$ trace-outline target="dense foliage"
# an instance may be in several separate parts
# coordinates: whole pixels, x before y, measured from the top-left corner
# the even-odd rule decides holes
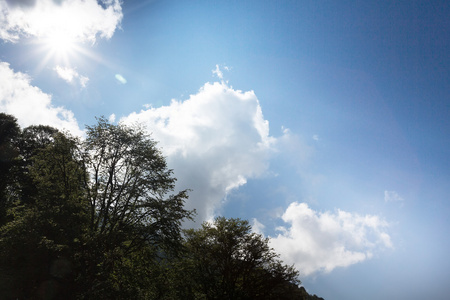
[[[243,220],[219,218],[212,224],[204,223],[200,229],[182,231],[182,220],[192,218],[193,212],[184,209],[187,191],[173,193],[175,180],[155,142],[138,127],[111,124],[101,117],[96,125],[87,127],[86,138],[82,140],[47,126],[31,126],[21,130],[13,116],[0,113],[0,299],[314,299],[299,284],[298,273],[293,267],[284,265],[268,245],[268,240],[252,232],[248,222]]]
[[[277,255],[268,245],[268,240],[257,234],[251,232],[251,227],[246,220],[218,218],[212,223],[204,223],[201,229],[195,230],[187,230],[186,235],[186,246],[189,253],[191,278],[197,294],[201,294],[206,299],[300,299],[296,295],[300,283],[298,279],[298,272],[292,267],[284,265],[277,259]]]

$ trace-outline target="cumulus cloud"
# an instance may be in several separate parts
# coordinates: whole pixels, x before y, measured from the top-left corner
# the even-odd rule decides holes
[[[74,84],[77,82],[83,87],[86,87],[86,85],[89,79],[88,77],[80,75],[75,69],[68,67],[62,67],[58,65],[54,69],[58,75],[58,76],[64,80],[69,83]]]
[[[374,252],[381,249],[393,247],[390,237],[386,232],[388,224],[377,216],[371,215],[363,216],[339,210],[335,213],[327,212],[321,213],[313,210],[305,203],[294,202],[287,208],[281,219],[288,225],[278,228],[279,234],[270,241],[272,247],[279,253],[284,262],[295,265],[304,276],[322,272],[328,273],[337,267],[345,267],[363,261],[372,257]]]
[[[170,168],[174,168],[178,188],[189,188],[193,190],[187,203],[187,208],[196,208],[199,221],[208,220],[215,214],[230,191],[246,183],[248,179],[260,176],[267,170],[269,157],[276,139],[269,135],[269,126],[268,121],[264,119],[259,101],[253,91],[244,92],[233,88],[224,83],[206,83],[197,94],[192,95],[185,101],[172,101],[171,105],[158,108],[150,107],[137,113],[133,113],[121,120],[126,123],[140,122],[145,124],[155,140],[159,141],[159,145],[167,159]]]
[[[68,130],[74,134],[79,136],[83,135],[72,112],[62,107],[56,107],[51,104],[51,95],[45,93],[37,87],[31,85],[29,76],[20,72],[15,72],[10,68],[8,63],[0,62],[0,111],[14,115],[18,120],[19,124],[23,127],[40,124],[52,126],[61,129]]]
[[[46,38],[50,36],[55,35],[55,31],[68,35],[72,39],[82,42],[89,42],[94,43],[98,37],[107,39],[111,38],[123,17],[120,0],[101,0],[100,3],[96,0],[64,0],[60,1],[50,0],[28,1],[10,1],[0,0],[0,38],[6,41],[13,42],[19,41],[21,37],[27,37]]]

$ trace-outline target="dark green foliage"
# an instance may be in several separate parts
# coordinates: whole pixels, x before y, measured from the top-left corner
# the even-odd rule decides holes
[[[324,300],[323,298],[319,297],[316,295],[315,294],[313,295],[308,294],[304,287],[300,287],[299,292],[300,298],[298,299],[307,300]]]
[[[67,232],[75,228],[69,224],[78,214],[69,208],[71,204],[79,201],[56,201],[59,196],[65,197],[73,192],[63,190],[58,183],[61,178],[68,182],[72,182],[69,173],[63,174],[57,165],[61,160],[45,157],[54,153],[70,159],[72,154],[67,153],[67,143],[70,143],[70,139],[61,134],[56,143],[53,138],[46,143],[30,143],[38,137],[40,131],[56,134],[57,130],[46,126],[28,127],[22,133],[15,122],[15,118],[2,114],[1,119],[8,120],[10,125],[5,136],[5,129],[9,127],[2,126],[2,145],[0,154],[3,158],[9,155],[8,163],[9,167],[1,172],[2,180],[1,196],[2,204],[2,220],[0,228],[0,298],[11,299],[29,298],[39,294],[43,291],[43,283],[49,280],[50,273],[55,271],[59,267],[53,267],[58,256],[67,250]],[[33,129],[35,134],[29,134]],[[78,232],[71,235],[77,236]]]
[[[190,216],[190,212],[183,209],[183,204],[187,196],[186,191],[166,197],[168,193],[173,190],[176,179],[172,177],[172,170],[168,169],[164,158],[156,147],[156,143],[152,140],[138,128],[131,128],[121,125],[111,125],[105,119],[100,119],[96,127],[88,127],[84,159],[85,167],[90,176],[86,181],[87,191],[87,196],[90,206],[90,230],[108,236],[120,232],[125,232],[129,235],[135,235],[127,247],[131,249],[149,241],[157,243],[162,242],[175,244],[180,242],[180,227],[182,219]]]
[[[139,128],[132,128],[121,125],[113,125],[101,117],[96,126],[87,127],[87,137],[84,143],[83,164],[85,171],[84,183],[88,208],[88,229],[83,241],[83,254],[89,257],[84,265],[80,267],[80,275],[78,279],[82,291],[91,298],[107,293],[133,289],[137,292],[143,288],[124,288],[121,284],[125,279],[118,280],[118,270],[126,270],[140,260],[138,254],[153,253],[152,259],[145,260],[149,269],[158,258],[158,253],[175,253],[180,249],[182,242],[180,233],[181,221],[185,218],[190,218],[192,213],[182,208],[188,192],[182,191],[174,195],[168,195],[174,188],[175,180],[172,176],[172,170],[168,169],[164,158],[156,147],[156,143]]]
[[[282,264],[277,255],[268,245],[268,240],[260,235],[252,232],[248,220],[217,218],[213,224],[203,223],[201,230],[186,230],[186,246],[190,254],[186,266],[189,270],[195,293],[191,296],[200,299],[292,299],[300,283],[298,279],[298,273],[293,267]]]
[[[166,257],[180,249],[182,244],[180,229],[182,219],[190,217],[193,213],[182,208],[187,195],[186,190],[171,196],[175,181],[155,143],[142,130],[121,125],[112,125],[102,118],[94,127],[88,127],[87,137],[84,142],[46,126],[32,126],[20,131],[13,116],[2,115],[2,150],[2,154],[10,165],[1,175],[8,179],[2,187],[3,206],[4,222],[0,229],[0,298],[23,299],[40,297],[49,298],[111,299],[118,298],[126,299],[149,298],[148,286],[152,276],[158,273],[160,254],[164,252]]]
[[[2,284],[2,291],[16,298],[28,298],[42,293],[46,294],[50,292],[47,286],[53,282],[52,292],[58,294],[62,287],[69,284],[70,268],[70,261],[66,263],[66,270],[61,272],[60,267],[74,247],[73,241],[82,234],[82,225],[85,221],[83,210],[82,191],[79,184],[82,170],[74,158],[76,141],[60,133],[55,135],[53,143],[37,152],[26,165],[23,178],[31,179],[20,184],[25,185],[29,183],[33,185],[34,194],[29,194],[26,202],[22,201],[23,191],[30,191],[24,185],[18,193],[14,194],[17,198],[8,210],[11,221],[0,229],[1,268],[4,274],[8,274]]]
[[[0,114],[0,226],[6,222],[6,210],[9,201],[6,190],[9,185],[13,183],[11,174],[11,170],[16,162],[19,154],[17,144],[20,134],[20,130],[15,117],[1,113]]]
[[[20,205],[33,202],[37,192],[36,182],[32,179],[31,168],[35,164],[36,156],[48,146],[50,146],[54,141],[55,135],[59,133],[57,129],[47,126],[40,125],[38,126],[32,126],[25,128],[21,133],[20,131],[14,142],[14,146],[16,150],[16,156],[10,169],[7,175],[5,194],[4,194],[7,205]]]
[[[6,178],[6,175],[12,165],[12,161],[18,156],[18,150],[16,146],[20,135],[20,129],[18,125],[15,117],[1,113],[0,114],[0,175],[3,183]]]
[[[26,128],[22,131],[21,137],[19,141],[19,147],[20,153],[25,161],[29,162],[31,158],[35,155],[41,150],[52,144],[54,142],[55,136],[58,132],[58,130],[52,127],[43,125],[33,125]]]

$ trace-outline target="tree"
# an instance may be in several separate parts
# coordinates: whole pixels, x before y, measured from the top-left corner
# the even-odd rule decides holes
[[[58,255],[69,247],[67,242],[74,234],[67,236],[67,232],[72,231],[76,228],[73,224],[80,224],[75,218],[76,213],[69,208],[71,201],[62,199],[67,197],[70,193],[59,185],[62,180],[67,183],[73,182],[72,178],[68,178],[72,156],[69,151],[74,144],[71,139],[61,134],[56,138],[57,130],[47,126],[30,126],[21,131],[15,117],[0,113],[0,185],[1,211],[0,234],[0,298],[11,299],[29,298],[37,294],[40,286],[57,267],[51,267]],[[55,155],[60,157],[57,159],[47,159]]]
[[[83,161],[85,172],[84,184],[89,208],[89,219],[88,230],[84,244],[84,251],[90,263],[83,267],[85,273],[79,278],[90,278],[85,284],[92,287],[85,293],[94,295],[96,293],[116,290],[114,272],[132,256],[146,248],[151,248],[154,254],[163,253],[167,255],[180,249],[182,243],[181,234],[181,223],[184,218],[191,218],[192,212],[184,209],[184,202],[187,197],[187,191],[181,191],[176,194],[169,194],[174,188],[176,179],[172,176],[173,171],[167,168],[166,162],[160,151],[156,147],[156,143],[139,127],[129,127],[122,124],[114,125],[100,117],[96,126],[87,126],[87,137],[83,145],[84,150]]]
[[[82,235],[86,218],[86,207],[83,200],[84,190],[80,184],[84,174],[78,159],[78,140],[62,133],[55,133],[52,138],[52,142],[35,151],[34,155],[22,160],[22,166],[23,176],[17,176],[21,181],[19,185],[21,193],[15,194],[18,198],[8,212],[11,216],[11,221],[0,228],[0,268],[4,276],[1,288],[4,298],[32,298],[39,294],[43,297],[54,296],[68,298],[71,272],[71,263],[77,239]],[[23,192],[27,197],[27,201],[23,201]],[[34,193],[30,194],[30,185]]]
[[[13,116],[4,113],[0,113],[0,226],[6,222],[6,211],[9,204],[9,200],[7,196],[7,188],[12,182],[11,177],[11,170],[16,162],[19,152],[17,146],[17,142],[20,135],[20,128],[17,123],[17,119]]]
[[[25,129],[18,140],[18,162],[8,196],[14,204],[7,207],[8,221],[0,229],[0,298],[11,299],[45,298],[52,299],[126,299],[157,298],[149,286],[153,278],[161,275],[160,257],[168,258],[182,247],[181,223],[184,218],[190,218],[193,213],[182,208],[188,192],[184,191],[171,195],[175,181],[154,141],[139,128],[111,124],[101,117],[97,125],[87,128],[87,138],[83,141],[45,126],[34,126]]]
[[[216,218],[213,223],[203,223],[201,228],[197,230],[192,229],[186,231],[186,246],[190,256],[186,263],[190,268],[189,272],[193,275],[193,284],[197,293],[196,297],[200,299],[292,299],[293,293],[297,290],[300,283],[298,279],[298,272],[291,266],[284,265],[278,258],[277,254],[268,245],[268,239],[251,231],[251,227],[247,221],[239,219],[228,219],[222,217]]]
[[[18,156],[17,142],[19,138],[20,134],[20,128],[17,123],[17,120],[14,116],[8,115],[4,113],[0,113],[0,183],[2,187],[7,180],[7,175],[9,170],[12,166],[14,158]]]

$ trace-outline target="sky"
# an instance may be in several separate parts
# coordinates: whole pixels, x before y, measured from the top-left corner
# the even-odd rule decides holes
[[[0,111],[16,116],[20,125],[47,124],[83,137],[86,125],[94,125],[97,117],[104,116],[114,123],[141,123],[157,142],[177,180],[177,189],[192,189],[186,207],[197,211],[196,222],[184,225],[198,227],[202,222],[221,216],[248,219],[254,231],[271,238],[271,245],[285,263],[295,265],[307,290],[326,299],[447,299],[450,292],[450,202],[450,1],[259,1],[15,0],[0,0]]]

